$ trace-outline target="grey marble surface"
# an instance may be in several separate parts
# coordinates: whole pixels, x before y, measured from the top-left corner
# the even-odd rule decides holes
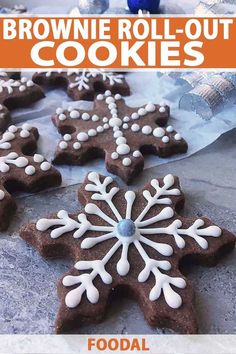
[[[79,206],[76,197],[77,185],[31,196],[18,198],[18,210],[8,231],[1,234],[0,243],[0,334],[48,334],[54,332],[54,322],[57,311],[59,305],[56,292],[56,284],[61,275],[71,266],[69,261],[61,260],[46,260],[39,256],[37,252],[20,239],[18,232],[21,225],[44,216],[53,211],[64,209],[72,212],[78,210]],[[236,176],[236,129],[220,137],[215,143],[196,154],[188,158],[144,171],[138,180],[133,184],[133,188],[139,188],[151,178],[163,176],[170,173],[180,176],[182,188],[186,196],[185,215],[209,216],[216,223],[230,230],[236,234]],[[236,251],[228,255],[214,268],[205,268],[198,266],[188,270],[188,277],[193,283],[196,293],[196,305],[200,329],[200,333],[236,333]],[[93,325],[81,328],[81,333],[148,334],[161,333],[170,331],[150,328],[146,323],[136,303],[131,300],[120,299],[111,305],[105,321],[97,327]]]

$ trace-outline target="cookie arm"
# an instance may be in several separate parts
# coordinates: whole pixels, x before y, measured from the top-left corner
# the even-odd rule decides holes
[[[149,296],[149,292],[146,287],[143,287],[143,284],[136,284],[132,291],[139,304],[148,323],[153,327],[165,328],[169,328],[184,334],[196,334],[198,331],[198,326],[195,313],[194,306],[194,294],[193,289],[190,283],[186,282],[187,286],[183,289],[176,289],[177,294],[181,297],[182,303],[179,308],[171,308],[166,302],[162,291],[159,299],[154,301],[150,301]],[[180,277],[183,279],[185,279],[180,272],[176,271],[175,273],[175,277]],[[153,285],[149,285],[149,291]]]
[[[217,226],[210,220],[204,217],[197,219],[188,218],[184,218],[180,216],[179,219],[179,224],[176,230],[180,237],[179,241],[182,246],[182,260],[186,263],[191,256],[191,260],[196,262],[199,264],[207,266],[215,266],[218,262],[225,254],[234,249],[236,241],[236,237],[228,231]]]
[[[79,242],[75,240],[70,235],[66,234],[61,237],[57,238],[52,238],[51,235],[52,229],[48,229],[43,231],[38,230],[37,224],[31,223],[32,224],[27,224],[22,227],[20,231],[20,236],[28,243],[38,250],[38,251],[43,257],[50,258],[59,258],[57,257],[75,259],[76,255],[73,253],[76,248],[76,243]],[[53,219],[57,218],[56,214],[51,214],[47,220]],[[46,220],[45,218],[40,220]]]
[[[99,293],[99,299],[97,302],[93,299],[91,299],[92,302],[88,301],[85,293],[82,294],[80,305],[73,308],[69,308],[66,304],[66,298],[67,294],[77,287],[78,290],[78,285],[68,288],[63,285],[64,280],[66,276],[78,276],[78,272],[73,268],[64,275],[58,284],[58,295],[61,303],[57,317],[56,322],[56,333],[60,334],[73,333],[74,329],[78,334],[78,329],[84,325],[90,323],[99,323],[105,316],[109,301],[110,296],[113,290],[112,284],[108,285],[103,283],[98,276],[94,281],[94,285]]]

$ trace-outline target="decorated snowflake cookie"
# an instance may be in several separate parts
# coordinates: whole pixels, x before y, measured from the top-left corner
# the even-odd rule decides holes
[[[11,193],[16,190],[34,192],[61,184],[61,177],[58,171],[52,167],[50,163],[46,161],[42,155],[38,154],[34,154],[37,148],[38,130],[27,124],[23,124],[22,129],[12,125],[0,138],[0,231],[5,230],[9,224],[16,208],[16,203]]]
[[[187,149],[187,144],[180,134],[176,132],[172,126],[167,125],[169,114],[169,108],[165,105],[155,105],[151,103],[139,108],[133,108],[126,106],[125,102],[120,94],[112,95],[110,91],[106,91],[104,95],[100,94],[97,96],[93,110],[89,112],[72,108],[65,110],[59,107],[53,119],[54,124],[63,136],[58,146],[54,162],[57,164],[76,164],[80,165],[96,157],[105,156],[107,170],[119,176],[128,183],[140,172],[144,169],[144,158],[142,153],[152,153],[164,157],[179,153],[184,153]]]
[[[0,131],[4,131],[10,123],[11,119],[9,110],[10,111],[16,108],[25,107],[30,105],[36,101],[44,97],[43,91],[38,85],[34,84],[32,80],[28,80],[27,78],[23,77],[16,80],[13,78],[19,77],[19,73],[8,73],[1,71],[0,74]]]
[[[101,69],[85,69],[81,70],[69,69],[67,71],[59,70],[55,71],[41,72],[36,73],[33,77],[33,80],[36,84],[48,87],[65,87],[69,96],[74,100],[93,100],[95,93],[104,92],[107,90],[109,90],[114,93],[119,93],[125,96],[130,95],[130,90],[128,85],[125,79],[123,74],[108,72],[104,71]]]
[[[184,198],[179,185],[178,178],[168,175],[162,179],[154,179],[140,192],[121,190],[111,177],[103,177],[94,172],[90,172],[79,192],[79,200],[86,206],[77,214],[71,215],[64,209],[46,219],[41,219],[35,224],[26,225],[21,231],[21,237],[37,248],[42,255],[48,257],[70,257],[76,264],[59,282],[58,289],[61,305],[56,324],[57,332],[77,331],[83,322],[97,322],[103,318],[111,294],[129,293],[138,301],[148,322],[153,326],[168,327],[184,333],[197,333],[197,327],[193,303],[193,291],[191,285],[183,275],[179,268],[181,261],[197,261],[203,264],[215,264],[221,252],[232,249],[235,243],[235,237],[227,231],[213,225],[211,221],[205,218],[190,219],[180,216],[177,212],[183,207]]]

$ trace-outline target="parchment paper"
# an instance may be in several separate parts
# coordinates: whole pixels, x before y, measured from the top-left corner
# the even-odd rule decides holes
[[[171,118],[169,123],[188,141],[189,148],[187,153],[174,156],[170,158],[160,158],[156,156],[147,156],[145,162],[145,169],[156,166],[176,160],[185,158],[193,154],[207,146],[217,139],[223,133],[236,127],[236,106],[229,107],[214,117],[209,121],[205,121],[194,113],[183,111],[178,108],[178,104],[181,93],[180,89],[176,89],[174,80],[167,76],[158,77],[156,72],[147,72],[137,73],[127,73],[126,78],[131,88],[132,95],[126,98],[127,105],[134,106],[140,106],[151,101],[154,103],[159,103],[164,100],[171,108]],[[20,125],[25,121],[39,129],[40,134],[39,147],[38,151],[44,155],[48,160],[52,160],[57,144],[60,139],[60,135],[54,126],[51,121],[51,116],[59,106],[66,108],[70,105],[76,107],[90,110],[93,105],[91,102],[82,101],[76,102],[70,100],[65,91],[56,89],[46,92],[46,98],[40,101],[30,108],[18,110],[13,113],[13,121]],[[58,166],[63,176],[63,186],[75,184],[83,181],[86,174],[93,169],[101,173],[106,174],[104,160],[99,159],[82,166]],[[28,72],[24,75],[30,75]]]

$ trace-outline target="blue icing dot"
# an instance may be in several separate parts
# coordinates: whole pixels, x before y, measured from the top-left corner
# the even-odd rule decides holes
[[[132,237],[135,233],[136,229],[135,225],[133,221],[129,219],[122,219],[118,224],[117,229],[120,236],[127,237]]]

